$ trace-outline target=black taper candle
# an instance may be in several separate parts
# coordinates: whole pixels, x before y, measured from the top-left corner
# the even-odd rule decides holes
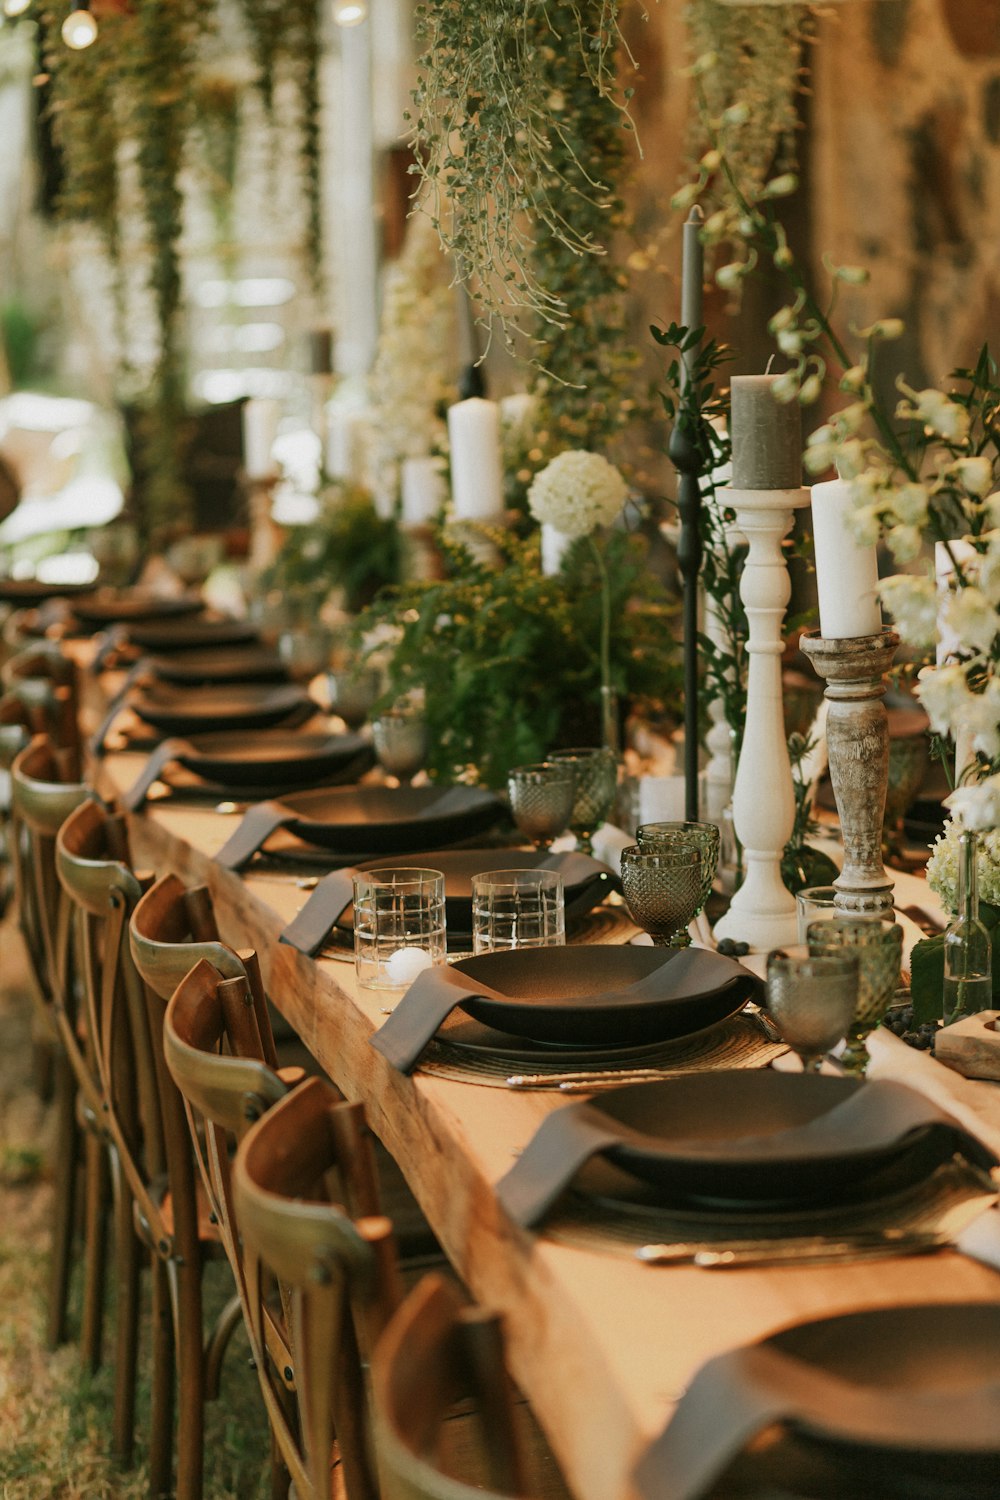
[[[700,415],[692,380],[692,368],[698,351],[693,347],[683,353],[682,402],[670,437],[668,453],[679,475],[678,500],[680,527],[677,554],[683,589],[682,617],[683,627],[685,818],[691,821],[699,818],[698,794],[699,706],[698,656],[698,581],[702,558],[700,523],[701,490],[700,481],[700,459],[695,434]],[[683,229],[681,323],[690,332],[702,326],[703,250],[700,233],[705,218],[699,205],[693,205]]]

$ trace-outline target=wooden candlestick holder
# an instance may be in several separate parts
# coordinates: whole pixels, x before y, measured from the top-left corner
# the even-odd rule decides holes
[[[782,543],[792,526],[794,511],[810,504],[808,489],[754,490],[732,488],[718,491],[719,505],[736,510],[736,525],[750,544],[740,588],[749,626],[746,724],[733,795],[734,830],[743,848],[745,877],[726,914],[715,927],[715,936],[748,942],[757,951],[797,942],[796,902],[783,883],[780,867],[783,851],[793,831],[795,807],[793,783],[784,724],[781,675],[782,629],[791,586]]]
[[[802,637],[800,644],[818,675],[826,681],[825,697],[830,702],[826,728],[831,780],[840,819],[845,855],[843,869],[835,881],[835,906],[846,914],[868,916],[889,915],[893,906],[893,887],[882,862],[882,834],[888,776],[889,740],[886,709],[884,705],[885,679],[900,639],[891,629],[873,635],[842,639],[825,639],[813,632]]]

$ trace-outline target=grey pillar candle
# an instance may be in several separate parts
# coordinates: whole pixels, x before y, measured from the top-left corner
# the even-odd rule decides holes
[[[736,490],[798,490],[802,482],[802,451],[801,410],[797,402],[783,403],[774,399],[773,388],[777,375],[733,376],[731,386],[732,486]]]

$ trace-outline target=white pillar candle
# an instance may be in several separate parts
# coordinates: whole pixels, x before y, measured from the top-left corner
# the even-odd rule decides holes
[[[958,537],[947,544],[938,541],[935,545],[935,574],[938,591],[938,609],[936,659],[938,666],[954,659],[962,648],[962,640],[946,620],[947,607],[952,597],[952,585],[955,575],[955,560],[961,568],[977,554],[972,544]]]
[[[456,519],[497,522],[504,513],[503,481],[499,427],[499,409],[496,403],[479,398],[471,398],[451,406],[448,413],[453,511]]]
[[[851,486],[839,479],[814,485],[811,491],[816,573],[819,598],[820,633],[824,639],[848,639],[876,634],[883,628],[877,593],[878,578],[876,547],[859,544],[848,523],[853,506]]]
[[[541,527],[541,563],[543,575],[554,576],[560,572],[565,555],[572,542],[573,538],[548,523],[543,523]]]
[[[362,410],[333,405],[327,409],[327,428],[325,450],[325,467],[330,478],[351,482],[359,482],[364,468],[367,422],[367,417]]]
[[[430,456],[405,459],[402,466],[402,522],[408,526],[421,526],[433,521],[442,508],[445,497],[445,483],[440,459]]]
[[[251,479],[258,479],[271,475],[276,469],[270,453],[277,435],[281,412],[279,401],[267,398],[255,398],[245,401],[242,414],[243,464],[246,475]]]

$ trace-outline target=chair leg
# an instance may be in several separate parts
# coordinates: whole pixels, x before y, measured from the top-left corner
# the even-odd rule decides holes
[[[125,1466],[132,1465],[135,1421],[140,1285],[142,1248],[133,1227],[132,1200],[125,1183],[121,1182],[115,1197],[115,1265],[117,1280],[115,1388],[112,1449],[117,1460]]]
[[[35,1089],[42,1101],[46,1103],[51,1103],[55,1090],[57,1069],[56,1048],[50,1039],[35,1036],[32,1043],[32,1069]]]
[[[149,1500],[168,1500],[172,1493],[173,1422],[174,1408],[175,1350],[169,1267],[154,1253],[152,1261],[152,1366],[151,1419],[149,1458]]]
[[[95,1373],[101,1366],[102,1347],[109,1179],[106,1151],[98,1136],[88,1133],[86,1137],[85,1280],[81,1340],[81,1353],[84,1367]]]
[[[46,1340],[49,1348],[54,1349],[67,1339],[67,1305],[75,1228],[77,1179],[80,1147],[80,1133],[76,1117],[76,1087],[72,1071],[65,1057],[57,1053],[54,1059],[54,1081],[56,1128],[54,1174],[55,1211]]]
[[[238,1295],[234,1295],[226,1305],[216,1322],[211,1334],[205,1356],[205,1400],[213,1401],[219,1398],[222,1362],[234,1331],[242,1324],[242,1305]]]
[[[181,1264],[177,1272],[176,1331],[179,1401],[177,1452],[177,1500],[201,1500],[203,1483],[205,1378],[200,1264]]]

